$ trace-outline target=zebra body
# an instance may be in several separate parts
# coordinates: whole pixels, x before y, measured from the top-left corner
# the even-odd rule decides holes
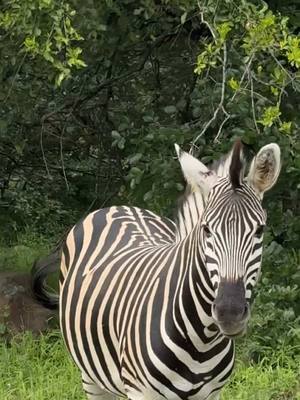
[[[280,149],[274,144],[263,147],[252,162],[248,175],[245,179],[239,141],[228,157],[209,169],[189,154],[177,150],[182,169],[190,188],[179,210],[177,224],[143,209],[122,206],[103,209],[90,214],[73,228],[66,239],[62,252],[60,284],[60,323],[66,345],[82,374],[83,386],[90,400],[111,399],[117,396],[137,400],[169,399],[210,400],[219,399],[219,392],[231,374],[234,362],[234,338],[245,331],[249,317],[249,306],[252,290],[259,277],[262,251],[262,231],[266,218],[261,202],[264,193],[276,182],[280,168]],[[45,300],[45,294],[40,287],[40,298]],[[38,274],[35,281],[40,282]]]
[[[185,398],[206,399],[209,394],[223,385],[233,366],[233,342],[219,333],[216,328],[209,329],[214,323],[210,314],[214,293],[198,251],[198,246],[193,236],[198,235],[198,226],[183,241],[175,242],[176,227],[172,221],[158,217],[149,211],[127,207],[113,207],[95,212],[73,228],[67,239],[63,254],[60,304],[61,326],[66,343],[76,363],[93,382],[117,395],[147,399],[180,399]],[[218,357],[211,359],[214,348],[218,348]],[[115,247],[111,249],[111,243],[115,243]],[[185,261],[178,263],[179,258]]]

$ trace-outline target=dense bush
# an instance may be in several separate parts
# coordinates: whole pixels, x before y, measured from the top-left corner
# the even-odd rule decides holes
[[[275,242],[273,242],[265,249],[264,256],[262,279],[257,289],[257,295],[254,304],[249,335],[242,347],[244,348],[244,353],[254,361],[262,360],[264,357],[268,357],[275,352],[282,353],[289,357],[293,357],[300,354],[300,253],[294,250],[288,251]]]

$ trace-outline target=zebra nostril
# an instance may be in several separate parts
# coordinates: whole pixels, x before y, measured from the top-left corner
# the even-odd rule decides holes
[[[248,303],[245,303],[244,306],[240,305],[241,306],[234,306],[231,304],[221,304],[213,302],[211,310],[212,310],[212,316],[214,320],[221,322],[236,322],[234,323],[246,321],[249,316],[250,308]]]

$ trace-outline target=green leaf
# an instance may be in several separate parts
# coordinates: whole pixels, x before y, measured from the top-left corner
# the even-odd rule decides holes
[[[57,76],[55,80],[55,84],[58,88],[60,86],[63,81],[64,80],[68,78],[70,74],[70,70],[66,69],[63,69]]]
[[[235,91],[239,89],[240,87],[240,85],[238,81],[232,77],[231,77],[229,81],[228,82],[228,83],[232,90],[233,89]]]
[[[118,139],[117,145],[119,149],[123,150],[125,146],[125,139],[122,137],[119,141]]]
[[[292,123],[291,121],[286,122],[282,122],[282,123],[279,128],[279,131],[286,134],[290,134],[291,133]]]
[[[35,53],[38,51],[38,44],[36,40],[35,36],[30,36],[32,37],[26,37],[24,41],[24,45],[26,50],[30,52]]]
[[[130,174],[134,176],[138,176],[142,174],[142,170],[140,168],[136,167],[132,167],[130,170]]]
[[[270,27],[275,25],[275,16],[270,10],[264,18],[263,17],[260,23],[263,28],[266,29]]]
[[[184,186],[180,183],[176,183],[176,185],[175,186],[178,191],[182,191],[184,188]]]
[[[277,87],[271,86],[270,89],[273,95],[277,97],[279,94],[279,89]]]
[[[150,199],[151,201],[153,197],[153,193],[152,191],[148,191],[143,197],[143,200],[146,202],[150,201]]]
[[[298,68],[300,67],[300,38],[294,37],[289,37],[288,40],[288,44],[286,47],[287,51],[286,52],[288,60],[292,66],[294,66]]]
[[[270,106],[265,108],[263,112],[262,117],[258,122],[262,124],[263,126],[267,127],[271,127],[274,123],[276,119],[280,117],[281,113],[279,109],[279,105],[275,105],[277,106]]]
[[[183,25],[185,23],[187,16],[187,12],[183,12],[185,13],[181,15],[181,24]]]
[[[2,119],[0,121],[0,135],[3,135],[7,133],[8,124],[6,120]]]
[[[177,110],[176,106],[172,105],[168,105],[170,106],[166,106],[164,109],[165,113],[170,114],[174,114],[178,111]]]
[[[138,162],[143,156],[143,154],[139,153],[137,153],[132,156],[128,158],[128,160],[130,164],[134,164]]]
[[[118,131],[114,130],[112,130],[111,135],[114,139],[120,139],[121,137],[120,133]]]
[[[232,30],[232,26],[233,26],[232,22],[227,21],[217,26],[217,30],[220,36],[221,41],[224,41],[227,37],[228,33]]]

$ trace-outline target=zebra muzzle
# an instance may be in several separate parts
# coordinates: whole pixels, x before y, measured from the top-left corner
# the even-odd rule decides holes
[[[221,281],[218,290],[217,296],[212,306],[212,317],[222,333],[226,336],[231,337],[239,336],[245,333],[250,314],[250,308],[245,296],[245,289],[243,281],[240,279],[236,281]]]

